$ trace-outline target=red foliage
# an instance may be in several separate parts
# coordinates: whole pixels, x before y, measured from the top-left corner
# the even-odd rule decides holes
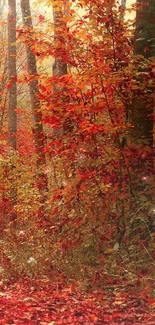
[[[114,325],[140,325],[144,324],[150,325],[154,325],[154,314],[153,310],[155,305],[155,300],[146,295],[141,297],[140,293],[136,293],[135,288],[126,288],[125,292],[121,292],[121,288],[114,286],[115,290],[113,293],[106,293],[99,290],[89,293],[84,293],[74,284],[67,286],[61,279],[60,283],[50,284],[50,282],[44,282],[38,281],[33,284],[27,281],[23,282],[23,285],[20,281],[14,285],[9,285],[5,291],[2,289],[0,296],[0,303],[1,307],[0,314],[0,324],[15,324],[22,325],[27,324],[32,325],[43,324],[60,325],[65,324],[78,325],[82,324],[89,325],[105,325],[110,323]]]

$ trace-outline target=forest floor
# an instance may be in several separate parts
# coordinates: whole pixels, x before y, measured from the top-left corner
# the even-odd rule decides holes
[[[53,284],[49,280],[41,280],[43,281],[38,280],[32,283],[27,280],[19,281],[13,284],[8,284],[4,286],[1,286],[0,297],[0,324],[11,324],[22,325],[26,324],[33,325],[56,325],[67,324],[76,325],[80,324],[87,325],[102,325],[106,324],[115,325],[119,324],[124,325],[155,325],[155,299],[142,290],[143,291],[137,290],[136,286],[128,286],[122,290],[122,286],[120,287],[116,285],[100,290],[98,289],[91,292],[86,292],[77,285],[76,284],[68,285],[61,280]]]

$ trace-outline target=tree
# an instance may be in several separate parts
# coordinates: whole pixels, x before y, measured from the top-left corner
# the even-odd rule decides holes
[[[66,48],[65,35],[64,30],[66,33],[66,16],[68,12],[69,7],[68,5],[68,1],[64,2],[64,4],[63,1],[58,4],[54,3],[53,6],[53,12],[54,34],[54,41],[55,51],[54,62],[52,67],[53,75],[61,78],[63,75],[67,75],[68,72],[66,56],[67,52]],[[65,91],[65,87],[62,89],[59,85],[59,83],[57,83],[57,87],[55,83],[53,85],[53,89],[56,96],[60,96],[60,91],[61,93],[61,97],[63,102],[68,102],[68,96],[64,95],[63,89]],[[54,132],[54,133],[56,137],[63,134],[64,130],[69,131],[69,130],[71,126],[71,122],[69,118],[66,118],[64,124],[63,128],[60,128],[59,132]]]
[[[155,24],[154,20],[155,10],[155,0],[149,0],[145,1],[143,0],[138,0],[137,2],[136,25],[135,35],[134,50],[134,54],[140,57],[135,60],[139,67],[139,76],[137,82],[140,87],[145,85],[141,93],[138,89],[139,94],[135,95],[133,102],[132,115],[132,120],[135,126],[133,133],[135,138],[140,140],[145,143],[147,143],[152,149],[153,145],[153,115],[154,105],[153,92],[154,90],[152,86],[149,81],[153,63],[151,59],[155,54],[155,37],[154,39],[155,31]]]
[[[17,127],[17,120],[16,111],[17,103],[17,99],[16,70],[16,1],[14,0],[9,0],[8,3],[8,77],[10,85],[9,86],[8,108],[8,140],[9,148],[15,151],[16,151],[17,145],[16,137]]]
[[[54,4],[53,7],[53,13],[54,31],[54,43],[56,47],[56,53],[53,66],[53,75],[56,76],[56,75],[60,77],[66,74],[67,74],[67,63],[65,62],[63,62],[63,58],[65,58],[65,41],[63,35],[63,28],[65,25],[63,21],[63,16],[64,18],[63,11],[63,7],[60,8],[60,5]]]
[[[30,3],[29,0],[21,0],[21,7],[22,11],[23,23],[26,28],[27,34],[26,50],[27,56],[27,61],[29,77],[30,79],[29,84],[31,104],[34,124],[34,137],[37,159],[37,179],[38,187],[41,199],[41,207],[39,211],[39,216],[44,218],[45,213],[44,209],[44,205],[47,197],[48,185],[47,176],[45,173],[46,159],[44,151],[45,144],[45,140],[43,127],[42,120],[42,115],[40,101],[38,96],[39,92],[39,84],[37,72],[37,67],[36,58],[34,54],[31,49],[31,47],[33,44],[32,38],[33,32],[33,25],[31,15]]]
[[[55,56],[53,67],[53,75],[56,76],[56,75],[60,77],[63,75],[67,74],[67,63],[63,60],[65,60],[65,51],[66,53],[65,45],[65,41],[63,35],[63,27],[65,27],[64,21],[63,20],[64,16],[63,11],[64,13],[63,3],[61,8],[60,5],[54,4],[53,7],[53,12],[54,32],[54,43],[56,47],[56,51]]]
[[[126,0],[121,0],[121,6],[120,19],[122,19],[123,21],[125,12],[126,6]]]
[[[1,16],[4,10],[4,5],[5,7],[6,0],[1,0],[0,3],[0,16]]]
[[[8,141],[10,160],[11,158],[9,167],[10,171],[10,175],[9,175],[11,186],[10,190],[11,210],[9,220],[14,222],[16,218],[15,208],[17,197],[17,190],[15,181],[16,177],[16,163],[14,159],[16,160],[17,140],[16,138],[17,134],[17,117],[16,113],[17,105],[17,86],[16,81],[17,77],[16,72],[16,0],[8,0],[8,78],[9,82],[8,99]]]
[[[6,113],[7,100],[8,88],[7,90],[8,72],[8,63],[7,65],[8,58],[6,41],[6,37],[7,29],[5,24],[1,24],[0,32],[1,34],[0,53],[1,53],[2,59],[0,63],[0,79],[1,77],[0,86],[0,95],[1,93],[0,100],[0,126],[2,132],[2,127],[4,124],[5,117]],[[4,11],[5,0],[4,1],[0,1],[0,18],[2,22],[5,18]]]

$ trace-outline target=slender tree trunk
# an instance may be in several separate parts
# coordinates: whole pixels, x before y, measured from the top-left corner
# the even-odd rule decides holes
[[[16,107],[17,105],[17,95],[16,74],[16,1],[14,0],[8,0],[8,53],[8,77],[10,84],[8,94],[8,140],[9,148],[15,151],[16,151],[17,145],[16,137],[17,125]]]
[[[125,10],[126,6],[126,0],[121,0],[121,5]]]
[[[0,16],[3,14],[4,8],[6,1],[7,0],[0,0]]]
[[[38,97],[38,88],[37,69],[36,58],[31,49],[31,42],[33,42],[31,36],[32,31],[33,33],[33,25],[31,15],[30,3],[29,0],[21,0],[21,8],[22,12],[23,24],[27,27],[29,43],[26,44],[27,60],[29,75],[32,78],[29,84],[31,103],[33,116],[34,126],[34,138],[37,157],[37,177],[38,187],[41,199],[41,208],[39,212],[40,217],[45,217],[45,210],[44,208],[47,196],[48,186],[47,177],[45,173],[46,159],[44,151],[45,141],[42,120],[42,115],[40,101]]]
[[[8,78],[10,83],[8,93],[8,141],[10,161],[9,170],[9,177],[11,185],[10,192],[10,198],[11,210],[9,214],[9,221],[15,222],[16,216],[15,208],[17,196],[16,179],[16,161],[14,164],[15,155],[16,157],[17,141],[16,137],[17,129],[17,118],[16,114],[17,100],[17,96],[16,73],[16,0],[8,0]]]
[[[120,19],[123,20],[124,20],[125,13],[126,5],[126,0],[121,0],[121,6]]]
[[[60,77],[63,75],[67,74],[67,63],[64,63],[61,58],[61,56],[65,55],[65,41],[63,37],[63,30],[64,22],[62,21],[63,15],[64,17],[63,11],[64,13],[64,8],[60,9],[60,7],[56,5],[53,5],[53,12],[54,30],[54,44],[56,44],[57,50],[60,54],[60,56],[55,57],[55,60],[53,66],[53,73],[54,77],[56,75]],[[61,28],[61,32],[60,30]]]
[[[63,20],[63,18],[67,15],[68,7],[67,2],[65,6],[62,1],[62,5],[61,7],[55,4],[53,6],[53,12],[54,32],[54,44],[56,49],[56,53],[54,61],[52,68],[53,72],[53,76],[61,77],[62,76],[67,74],[68,72],[67,68],[67,64],[64,60],[66,52],[66,47],[65,40],[63,36],[63,31],[65,28],[65,24]],[[58,130],[54,130],[54,135],[56,138],[63,135],[64,133],[64,129],[69,129],[68,127],[70,123],[69,117],[65,122],[63,127]],[[54,85],[54,94],[58,93],[58,97],[60,92],[62,99],[65,103],[67,99],[68,102],[68,98],[66,98],[66,94],[62,96],[64,88],[63,89],[58,86]]]

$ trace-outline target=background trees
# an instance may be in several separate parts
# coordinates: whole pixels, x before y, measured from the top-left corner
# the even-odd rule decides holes
[[[39,98],[39,83],[37,71],[37,66],[35,54],[32,52],[33,38],[33,25],[31,15],[30,5],[29,0],[21,0],[21,7],[24,27],[26,27],[26,31],[25,31],[27,35],[26,40],[26,46],[27,60],[29,79],[29,83],[30,95],[32,111],[34,125],[33,126],[33,131],[36,151],[37,161],[37,180],[39,192],[41,197],[39,215],[40,218],[44,218],[45,212],[45,208],[44,206],[46,201],[48,188],[47,179],[45,172],[46,161],[45,152],[45,138],[43,128],[42,119],[42,115],[41,106]]]

